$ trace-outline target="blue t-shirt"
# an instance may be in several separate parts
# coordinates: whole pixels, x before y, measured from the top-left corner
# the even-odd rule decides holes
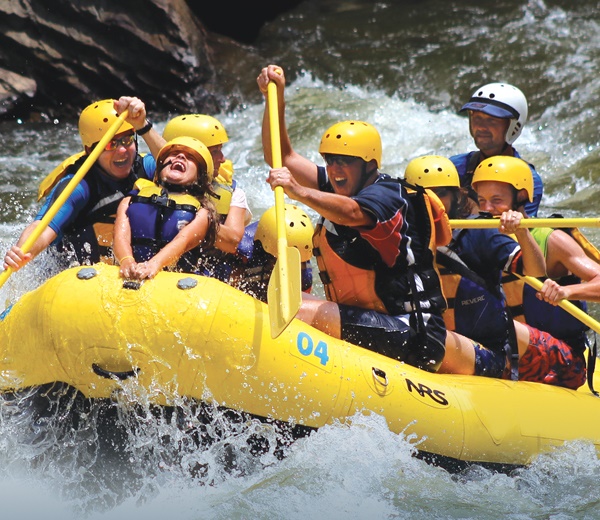
[[[49,227],[55,231],[57,238],[54,242],[60,241],[64,233],[76,220],[90,199],[90,188],[88,183],[84,177],[74,189],[71,194],[60,208],[49,224]],[[59,181],[49,194],[37,214],[34,220],[41,220],[47,212],[53,203],[74,176],[76,174],[68,174]],[[154,169],[154,158],[149,154],[142,157],[142,164],[144,172],[149,179]],[[103,176],[103,181],[111,188],[115,187],[115,191],[125,183],[130,183],[129,177],[127,180],[117,180],[107,176]]]

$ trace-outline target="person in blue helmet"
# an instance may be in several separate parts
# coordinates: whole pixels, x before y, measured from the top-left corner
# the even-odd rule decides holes
[[[521,133],[528,117],[528,105],[526,97],[520,89],[507,83],[489,83],[475,90],[468,102],[461,107],[460,112],[467,112],[469,119],[469,129],[478,150],[449,157],[458,170],[462,186],[466,187],[471,186],[471,181],[476,167],[486,158],[502,155],[522,158],[512,145]],[[529,164],[533,176],[534,184],[533,200],[526,205],[525,212],[530,216],[537,216],[543,193],[543,181],[533,165]],[[473,200],[477,201],[476,195],[472,193]]]

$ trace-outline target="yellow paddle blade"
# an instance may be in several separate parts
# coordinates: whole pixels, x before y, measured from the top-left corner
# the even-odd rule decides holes
[[[300,253],[298,249],[294,247],[286,247],[286,251],[284,255],[285,259],[278,258],[270,278],[269,282],[267,295],[272,338],[277,338],[292,320],[298,311],[302,303],[301,288],[301,271],[300,267],[301,263]]]

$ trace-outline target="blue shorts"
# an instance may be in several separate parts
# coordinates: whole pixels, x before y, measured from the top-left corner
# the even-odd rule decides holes
[[[407,314],[394,316],[383,314],[373,310],[340,304],[341,330],[341,338],[349,342],[431,372],[437,371],[445,353],[446,328],[441,315],[424,313],[423,318],[425,325],[425,335],[418,334],[418,326],[415,314]]]

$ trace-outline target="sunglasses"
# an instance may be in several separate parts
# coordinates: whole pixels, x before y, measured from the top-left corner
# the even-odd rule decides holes
[[[435,187],[430,189],[440,198],[444,197],[451,193],[450,189],[442,187]]]
[[[330,166],[336,164],[340,166],[345,166],[351,164],[360,158],[357,157],[345,155],[327,154],[323,154],[323,157],[327,165]]]
[[[128,147],[134,142],[135,138],[134,134],[129,134],[122,137],[113,139],[105,146],[105,151],[112,151],[116,149],[120,146]]]

